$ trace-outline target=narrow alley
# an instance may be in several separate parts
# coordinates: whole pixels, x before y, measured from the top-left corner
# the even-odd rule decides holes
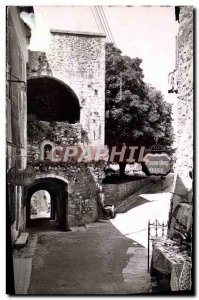
[[[147,224],[148,218],[158,217],[154,213],[154,205],[158,205],[163,212],[163,214],[168,216],[170,187],[168,187],[169,179],[165,182],[165,192],[140,194],[133,208],[125,213],[117,214],[115,219],[109,220],[100,220],[85,226],[75,227],[68,232],[53,231],[53,226],[50,232],[46,227],[36,228],[36,234],[30,230],[31,236],[37,236],[37,244],[33,238],[33,250],[31,254],[29,250],[23,250],[23,257],[32,257],[32,268],[29,286],[26,294],[91,294],[91,289],[93,294],[125,294],[150,293],[152,287],[150,275],[147,271],[147,228],[141,228]],[[152,199],[146,203],[142,202],[143,197]],[[158,188],[157,183],[151,187],[151,191]],[[15,250],[15,258],[17,252],[20,257],[21,250]],[[148,212],[147,216],[143,214],[143,210]],[[149,206],[147,211],[145,205]]]

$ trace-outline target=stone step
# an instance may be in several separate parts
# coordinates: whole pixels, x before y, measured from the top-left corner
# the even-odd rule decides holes
[[[30,234],[26,232],[22,232],[19,237],[15,243],[15,248],[21,248],[25,246],[28,240],[29,235]]]

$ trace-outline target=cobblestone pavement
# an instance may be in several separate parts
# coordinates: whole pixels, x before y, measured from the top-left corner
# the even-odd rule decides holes
[[[94,294],[110,294],[123,294],[146,293],[150,293],[150,277],[147,271],[147,262],[146,249],[123,235],[108,221],[102,221],[91,224],[80,230],[76,230],[69,232],[59,232],[40,234],[38,237],[38,241],[33,260],[32,272],[28,294]]]

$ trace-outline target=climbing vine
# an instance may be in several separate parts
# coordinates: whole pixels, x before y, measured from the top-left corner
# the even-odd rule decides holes
[[[38,140],[36,141],[41,141],[45,138],[46,139],[53,140],[51,141],[55,140],[56,136],[53,127],[51,123],[49,126],[48,122],[46,122],[38,120],[34,114],[28,114],[27,119],[27,131],[28,139],[31,141]]]

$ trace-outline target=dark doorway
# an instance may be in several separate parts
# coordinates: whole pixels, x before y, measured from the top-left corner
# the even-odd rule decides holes
[[[44,231],[55,230],[68,231],[68,201],[67,184],[63,181],[59,179],[49,177],[35,180],[34,184],[27,188],[26,207],[26,231]]]

